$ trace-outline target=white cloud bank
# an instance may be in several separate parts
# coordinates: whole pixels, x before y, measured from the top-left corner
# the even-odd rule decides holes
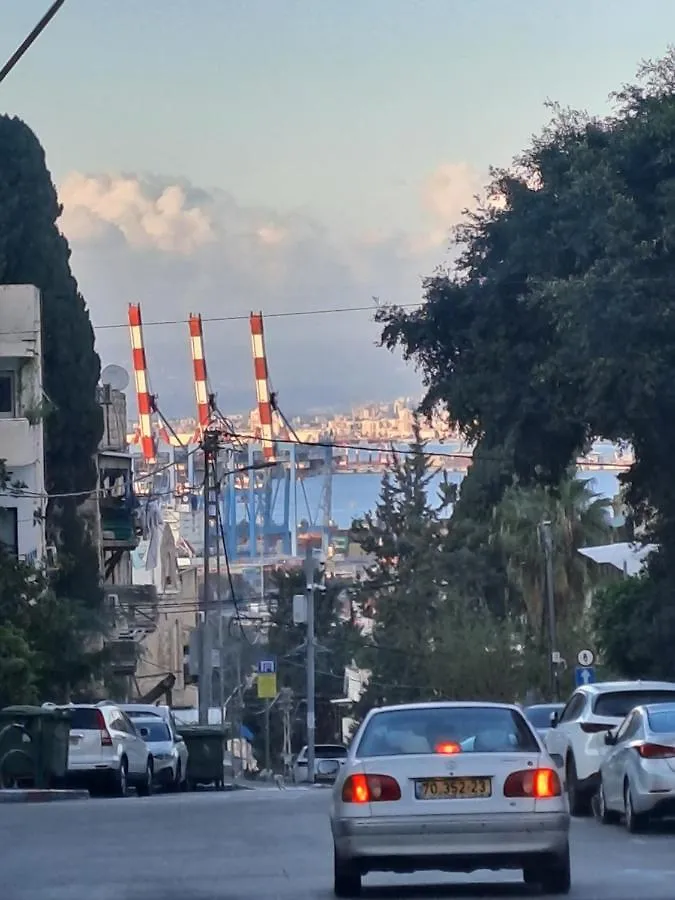
[[[73,266],[96,325],[126,322],[127,302],[141,302],[145,322],[185,318],[191,310],[207,317],[245,316],[258,308],[268,315],[266,331],[271,377],[286,411],[344,405],[420,392],[418,376],[398,358],[375,346],[379,332],[367,312],[275,318],[269,314],[370,304],[375,295],[385,302],[412,303],[420,299],[420,278],[443,260],[450,229],[481,187],[477,174],[466,164],[441,165],[422,186],[420,200],[430,219],[427,233],[377,236],[366,239],[338,237],[302,211],[282,215],[270,209],[242,207],[225,191],[205,191],[185,181],[143,176],[71,173],[58,188],[64,214],[59,222],[73,249]],[[205,323],[205,341],[212,385],[224,410],[251,408],[255,399],[246,320]],[[160,325],[144,329],[151,381],[166,414],[193,413],[187,325]],[[104,363],[113,362],[130,367],[127,328],[98,328],[97,344]]]

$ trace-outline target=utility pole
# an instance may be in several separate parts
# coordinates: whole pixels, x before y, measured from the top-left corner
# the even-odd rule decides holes
[[[315,635],[314,612],[315,584],[314,586],[315,568],[311,542],[308,538],[306,547],[305,568],[307,603],[306,673],[307,744],[308,779],[310,784],[314,784],[315,766]]]
[[[213,504],[217,502],[216,465],[219,447],[219,436],[216,431],[206,430],[203,435],[202,444],[204,459],[203,499],[204,505],[204,520],[203,563],[204,567],[201,609],[199,682],[199,725],[209,724],[209,711],[212,705],[213,674],[212,643],[210,608],[210,551],[211,529],[214,522],[217,529],[217,511]]]
[[[557,703],[560,699],[559,670],[559,654],[557,644],[557,632],[554,587],[553,562],[553,543],[551,522],[547,520],[540,523],[539,530],[540,541],[544,550],[545,562],[546,601],[548,624],[549,648],[549,672],[551,695]]]
[[[265,767],[269,773],[271,769],[271,746],[270,723],[270,717],[271,701],[266,698],[265,705]]]

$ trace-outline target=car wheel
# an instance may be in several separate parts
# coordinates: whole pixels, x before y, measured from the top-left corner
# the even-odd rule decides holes
[[[138,796],[142,797],[146,797],[151,795],[153,791],[153,778],[154,778],[152,761],[149,759],[147,762],[144,779],[137,787]]]
[[[597,807],[598,817],[603,824],[613,824],[617,822],[620,816],[614,811],[607,808],[604,785],[601,779],[597,797]]]
[[[523,874],[525,884],[529,886],[540,886],[546,894],[567,894],[571,887],[571,873],[569,849],[569,844],[562,855],[552,857],[548,854],[544,854],[541,858],[524,867]]]
[[[116,796],[123,797],[127,796],[128,792],[128,764],[126,759],[124,756],[121,761],[119,769],[115,776],[114,793]]]
[[[582,791],[579,786],[575,762],[573,757],[569,755],[566,765],[566,775],[565,779],[570,811],[571,816],[585,816],[590,813],[591,799],[586,792]]]
[[[630,833],[638,833],[643,830],[647,822],[647,816],[635,812],[633,804],[631,789],[627,779],[624,785],[624,817],[626,828]]]
[[[361,894],[362,879],[361,872],[353,861],[341,859],[334,852],[334,896],[342,898],[358,898]]]

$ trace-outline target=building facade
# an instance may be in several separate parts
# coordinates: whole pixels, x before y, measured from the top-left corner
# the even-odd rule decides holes
[[[41,563],[46,559],[45,528],[46,498],[45,490],[43,421],[50,403],[43,390],[41,334],[41,299],[38,289],[29,285],[0,286],[0,459],[4,460],[10,483],[16,486],[16,490],[6,489],[0,492],[0,542],[14,555],[27,561]]]

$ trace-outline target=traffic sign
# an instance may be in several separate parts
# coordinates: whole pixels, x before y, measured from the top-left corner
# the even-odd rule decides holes
[[[590,684],[595,682],[595,669],[590,666],[579,666],[575,668],[575,683],[577,687]]]
[[[595,658],[593,651],[589,649],[583,649],[577,654],[577,658],[578,664],[582,667],[590,667],[593,665]]]
[[[276,673],[276,660],[273,658],[269,659],[265,659],[258,662],[258,673],[261,674],[271,675]]]
[[[276,674],[259,674],[257,678],[257,695],[259,699],[274,699],[277,694],[277,679]]]

